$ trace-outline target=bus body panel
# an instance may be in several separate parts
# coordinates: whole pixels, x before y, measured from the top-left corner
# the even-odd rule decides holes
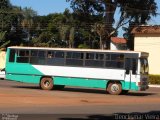
[[[135,90],[135,91],[139,90],[139,88],[136,83],[137,82],[129,82],[128,80],[128,82],[124,80],[125,81],[121,81],[123,91],[124,90]]]
[[[75,78],[61,77],[53,77],[54,81],[54,84],[57,85],[63,85],[74,86],[85,87],[96,88],[100,88],[105,89],[107,84],[109,80],[95,79],[91,79],[79,78]]]
[[[14,81],[28,83],[39,84],[40,82],[41,76],[25,75],[15,74],[8,74],[7,77],[8,80],[13,80]]]
[[[98,68],[91,68],[77,67],[73,67],[57,66],[49,66],[37,65],[33,65],[33,67],[41,73],[48,76],[56,76],[69,77],[82,78],[89,79],[87,78],[102,79],[119,80],[124,80],[124,76],[125,70],[108,69]]]

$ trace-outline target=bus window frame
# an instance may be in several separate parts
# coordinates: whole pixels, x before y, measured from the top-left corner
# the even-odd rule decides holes
[[[105,61],[105,68],[116,69],[125,69],[125,54],[123,53],[106,53],[105,58],[106,56]],[[116,56],[113,60],[112,58],[113,55],[117,55]],[[119,56],[123,55],[123,59],[121,59],[121,57]],[[122,68],[121,66],[119,67],[117,66],[122,65]],[[109,65],[111,66],[107,66],[107,64]],[[109,60],[108,57],[107,56],[109,56]],[[121,63],[123,64],[118,64]],[[116,66],[113,66],[114,65]]]
[[[66,54],[65,61],[65,65],[68,66],[72,66],[83,67],[84,63],[84,59],[83,61],[84,57],[84,52],[74,51],[68,51],[64,53]],[[75,56],[75,54],[79,54],[79,56]],[[69,57],[68,55],[69,53]],[[78,65],[77,63],[78,61]]]
[[[99,68],[104,68],[104,64],[105,60],[104,62],[105,56],[103,52],[102,53],[96,52],[85,52],[84,65],[84,67],[88,67]],[[103,54],[103,59],[99,59],[101,60],[97,59],[96,58],[97,54]],[[93,55],[89,57],[89,54]],[[93,64],[90,65],[91,61]],[[101,65],[101,66],[99,65],[100,63]],[[92,58],[92,59],[91,60],[91,58]],[[96,64],[95,65],[95,63],[96,63]],[[102,63],[103,64],[101,64],[101,63]]]

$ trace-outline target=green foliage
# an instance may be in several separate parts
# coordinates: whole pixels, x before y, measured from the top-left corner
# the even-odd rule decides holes
[[[12,22],[11,17],[12,16],[11,11],[12,8],[10,3],[9,0],[0,0],[0,21],[1,25],[0,23],[0,29],[1,31],[5,31],[9,29],[10,23]]]
[[[10,42],[8,39],[7,41],[5,37],[6,33],[7,32],[0,32],[0,49],[3,48],[5,48]]]
[[[30,46],[39,47],[52,47],[53,45],[53,41],[54,43],[52,36],[53,36],[52,33],[48,32],[43,32],[38,36],[40,37],[37,37],[33,38],[30,44]]]
[[[107,33],[106,35],[106,29],[105,28],[106,26],[104,24],[100,23],[95,23],[92,28],[92,31],[97,33],[99,35],[100,41],[100,48],[103,49],[104,49],[104,44],[106,37]]]
[[[74,12],[74,14],[75,18],[82,22],[89,23],[94,23],[96,21],[101,21],[102,19],[103,14],[104,16],[105,7],[104,9],[104,4],[102,4],[102,1],[98,0],[69,0],[67,1],[71,1],[71,6]]]
[[[80,44],[78,47],[78,48],[83,49],[90,49],[88,48],[90,47],[85,44]]]
[[[149,75],[149,83],[152,84],[159,84],[160,86],[160,75]]]

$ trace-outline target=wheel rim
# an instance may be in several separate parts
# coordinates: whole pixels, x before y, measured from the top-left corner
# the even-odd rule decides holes
[[[114,93],[119,91],[119,86],[117,84],[113,84],[111,87],[111,91]]]
[[[48,80],[44,82],[44,85],[47,89],[50,85],[50,82]]]

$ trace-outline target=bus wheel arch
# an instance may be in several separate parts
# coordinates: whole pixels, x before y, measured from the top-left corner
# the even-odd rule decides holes
[[[40,85],[41,89],[46,90],[52,90],[54,85],[52,77],[47,76],[43,76],[40,81]]]
[[[118,95],[122,93],[122,85],[120,81],[109,81],[106,87],[107,92],[112,95]]]

